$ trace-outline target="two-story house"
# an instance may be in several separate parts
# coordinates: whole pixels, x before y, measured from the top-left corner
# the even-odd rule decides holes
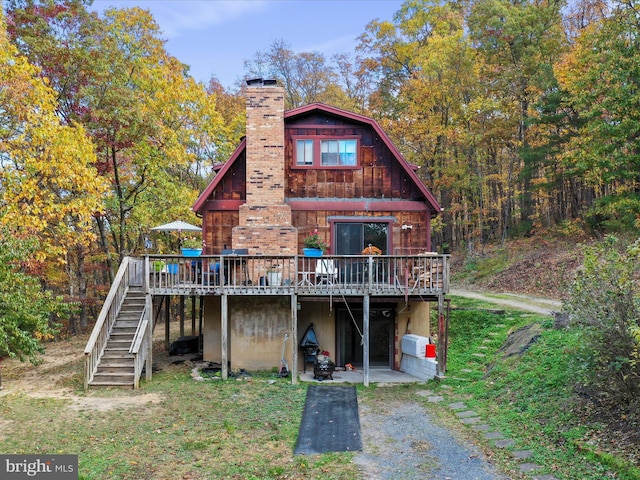
[[[248,82],[246,104],[246,137],[192,207],[202,219],[206,254],[216,255],[230,250],[256,256],[302,256],[304,238],[316,231],[331,248],[322,258],[279,259],[272,265],[244,266],[239,275],[251,272],[242,282],[273,288],[268,269],[280,269],[279,285],[299,286],[297,294],[251,295],[210,296],[205,299],[204,360],[229,361],[232,368],[259,369],[276,364],[285,332],[292,336],[289,364],[300,370],[305,359],[294,355],[302,333],[313,323],[322,350],[327,350],[338,365],[352,365],[399,369],[401,353],[400,338],[407,332],[430,336],[429,302],[445,293],[445,259],[426,255],[422,264],[414,263],[414,256],[431,252],[431,219],[441,211],[437,201],[417,176],[415,167],[408,164],[376,122],[372,119],[323,104],[315,104],[284,111],[284,90],[273,82]],[[379,258],[360,255],[371,244],[382,254]],[[368,325],[368,344],[363,343],[365,320]],[[221,340],[227,341],[226,360]],[[352,284],[368,287],[372,288],[348,288]]]

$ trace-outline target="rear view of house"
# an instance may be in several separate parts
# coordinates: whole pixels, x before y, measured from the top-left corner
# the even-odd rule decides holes
[[[91,385],[100,369],[101,356],[112,347],[108,346],[123,303],[134,291],[147,297],[133,338],[128,352],[134,387],[144,367],[150,377],[151,335],[160,299],[174,296],[200,298],[203,307],[199,331],[204,361],[221,363],[223,379],[231,369],[269,370],[280,365],[285,337],[288,341],[283,356],[297,383],[297,372],[310,368],[318,348],[338,366],[351,365],[362,372],[367,385],[371,369],[404,370],[423,379],[444,374],[446,357],[444,297],[448,290],[448,256],[435,254],[431,241],[431,220],[442,208],[374,119],[319,103],[284,111],[284,90],[272,81],[253,80],[246,89],[246,135],[192,207],[201,219],[205,249],[199,257],[159,255],[125,259],[87,348],[85,385]],[[424,359],[425,339],[432,337],[430,304],[437,305],[438,360]],[[305,254],[305,239],[312,236],[328,247],[324,252]],[[311,331],[318,347],[300,345]],[[167,337],[170,317],[165,315]]]
[[[205,298],[204,359],[217,362],[230,361],[231,368],[264,369],[277,361],[285,332],[293,338],[288,364],[303,370],[305,354],[297,356],[300,336],[312,323],[322,350],[327,351],[337,364],[400,369],[401,337],[408,332],[429,337],[429,301],[441,301],[446,289],[447,259],[432,253],[430,220],[441,211],[439,204],[374,120],[323,104],[314,104],[284,112],[284,90],[273,83],[257,80],[247,85],[247,135],[192,208],[202,217],[206,254],[241,252],[250,255],[238,269],[246,286],[264,286],[269,294],[253,295],[253,289]],[[303,257],[304,239],[315,232],[330,248],[321,258]],[[368,341],[362,340],[366,326]]]

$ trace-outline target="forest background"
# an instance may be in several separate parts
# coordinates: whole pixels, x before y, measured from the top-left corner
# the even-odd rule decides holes
[[[634,0],[617,1],[579,0],[575,2],[487,0],[447,2],[408,0],[389,22],[372,21],[361,35],[358,49],[328,59],[316,52],[293,52],[283,38],[245,61],[245,77],[276,78],[286,91],[286,109],[319,101],[375,118],[409,162],[419,166],[418,174],[445,209],[434,225],[434,246],[473,257],[484,253],[486,246],[518,238],[549,238],[552,234],[575,240],[611,233],[638,235],[640,228],[640,5]],[[41,338],[56,334],[59,325],[68,333],[83,331],[95,317],[122,257],[147,253],[145,242],[153,226],[177,219],[195,221],[190,207],[214,174],[214,167],[227,160],[244,132],[244,86],[226,90],[214,76],[206,85],[193,80],[186,65],[166,52],[161,32],[149,12],[139,9],[110,9],[101,14],[89,10],[90,2],[82,0],[7,0],[0,15],[0,220],[2,243],[0,250],[0,306],[2,315],[0,355],[33,355]]]

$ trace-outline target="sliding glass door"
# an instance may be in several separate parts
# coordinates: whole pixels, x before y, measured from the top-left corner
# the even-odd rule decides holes
[[[335,247],[333,252],[338,255],[355,255],[360,254],[365,247],[372,245],[380,249],[383,255],[387,254],[389,246],[388,244],[389,238],[389,222],[335,222],[334,237]]]

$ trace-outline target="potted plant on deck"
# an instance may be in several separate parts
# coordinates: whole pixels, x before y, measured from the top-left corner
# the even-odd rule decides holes
[[[181,245],[181,252],[183,256],[190,257],[194,257],[202,255],[203,247],[202,240],[197,239],[192,237],[189,237],[182,240]]]
[[[304,246],[303,251],[304,255],[310,257],[319,257],[328,250],[328,244],[323,241],[320,237],[317,228],[312,233],[304,238],[303,241]]]

